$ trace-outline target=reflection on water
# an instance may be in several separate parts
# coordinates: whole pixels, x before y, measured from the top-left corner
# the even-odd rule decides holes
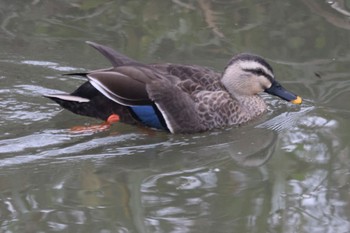
[[[251,131],[242,130],[241,134],[233,136],[231,132],[214,133],[209,135],[204,135],[180,137],[166,135],[168,141],[154,146],[154,154],[148,148],[152,147],[148,142],[145,147],[137,146],[140,151],[133,151],[136,147],[129,147],[119,148],[123,141],[117,141],[119,135],[113,137],[108,147],[108,136],[101,142],[91,139],[95,144],[100,146],[100,152],[84,156],[74,156],[66,157],[64,153],[57,152],[55,161],[49,160],[49,154],[41,157],[41,167],[35,167],[37,163],[27,161],[23,158],[17,158],[22,163],[15,163],[14,156],[8,164],[2,163],[2,169],[6,171],[8,179],[0,181],[7,198],[4,208],[7,214],[3,217],[10,220],[14,214],[21,217],[20,222],[27,220],[27,223],[16,224],[14,229],[18,231],[29,230],[35,231],[41,227],[48,229],[91,229],[93,222],[98,221],[103,224],[98,225],[114,229],[148,229],[147,231],[163,231],[175,229],[186,231],[199,228],[197,224],[201,223],[202,227],[208,226],[204,219],[213,217],[213,221],[219,216],[224,215],[218,209],[215,199],[222,198],[221,191],[225,196],[238,195],[245,190],[250,189],[262,179],[268,179],[265,174],[258,171],[251,173],[248,177],[243,168],[235,165],[235,160],[246,162],[251,161],[248,165],[252,167],[253,163],[257,166],[266,161],[271,154],[271,144],[276,143],[276,134],[265,130]],[[116,151],[120,150],[129,151],[130,157],[124,152],[120,158],[117,153],[101,153],[107,142],[108,149],[117,145]],[[45,185],[35,186],[26,186],[37,180]],[[251,148],[254,144],[264,145],[261,150]],[[75,145],[86,148],[86,144],[91,142],[83,142]],[[49,209],[41,208],[46,202],[51,203]],[[226,137],[228,142],[218,141],[217,137]],[[138,141],[150,140],[138,135]],[[9,228],[9,223],[4,222],[2,227]],[[38,220],[42,225],[29,224]],[[25,179],[17,179],[24,174],[28,174]],[[206,138],[207,147],[200,142]],[[133,138],[128,138],[124,143],[128,143]],[[263,152],[266,147],[270,154]],[[52,174],[47,174],[47,169],[51,170]],[[84,224],[83,228],[77,228],[80,224]],[[261,135],[270,135],[264,139]],[[249,136],[253,141],[245,140]],[[187,144],[182,142],[191,139]],[[85,152],[90,153],[92,148]],[[213,214],[218,211],[218,216]],[[74,205],[73,209],[68,207]]]
[[[347,232],[350,227],[349,171],[350,111],[348,100],[350,96],[349,70],[348,9],[347,1],[303,1],[162,1],[158,0],[142,1],[30,1],[0,1],[0,129],[0,232],[276,232]],[[289,89],[301,95],[306,101],[300,106],[293,106],[270,96],[264,96],[269,104],[269,112],[261,119],[247,126],[191,135],[174,135],[118,123],[105,131],[94,133],[73,133],[70,128],[77,125],[92,125],[100,122],[63,111],[56,105],[41,97],[41,93],[50,93],[49,87],[70,92],[83,80],[61,76],[64,72],[77,72],[109,65],[85,44],[84,40],[93,40],[116,48],[133,58],[151,62],[162,61],[194,63],[222,69],[234,52],[243,51],[259,53],[270,61],[280,82]]]
[[[346,29],[350,29],[350,26],[348,20],[349,15],[350,17],[350,12],[349,10],[350,8],[346,1],[342,0],[330,0],[326,1],[327,5],[322,3],[320,3],[320,1],[313,0],[307,1],[308,0],[303,0],[304,4],[306,5],[317,14],[323,17],[330,23],[337,27]]]
[[[216,164],[228,158],[224,153],[215,156],[214,151],[203,151],[203,153],[195,153],[204,149],[196,143],[178,158],[171,151],[176,149],[176,142],[169,148],[158,149],[162,153],[147,153],[147,157],[142,156],[142,150],[148,149],[139,147],[140,151],[131,153],[137,156],[132,159],[127,157],[127,153],[123,153],[123,157],[119,158],[114,154],[109,155],[105,154],[94,155],[92,161],[96,161],[97,166],[91,164],[91,157],[87,156],[66,158],[62,153],[57,152],[58,160],[40,163],[44,166],[34,168],[35,164],[25,164],[33,161],[26,161],[24,156],[20,158],[13,157],[12,163],[2,163],[3,171],[7,178],[1,180],[3,192],[7,197],[3,207],[6,213],[3,218],[10,219],[16,216],[27,220],[29,224],[37,218],[49,227],[65,229],[68,224],[79,224],[99,220],[98,214],[103,218],[112,219],[106,216],[105,209],[110,209],[116,218],[130,218],[130,214],[138,214],[140,201],[147,200],[148,195],[141,198],[141,194],[133,196],[139,192],[146,193],[144,186],[151,189],[158,188],[151,184],[153,174],[162,171],[157,180],[163,176],[175,178],[175,184],[170,181],[165,182],[171,186],[176,185],[176,189],[192,189],[199,188],[204,191],[208,188],[217,188],[216,173],[220,172],[220,168],[215,168]],[[35,231],[37,226],[20,225],[13,229],[22,230],[31,228]],[[33,183],[36,179],[46,185],[36,187],[25,185]],[[81,206],[82,210],[71,210],[66,208],[71,204]],[[52,206],[48,211],[40,207],[48,201]],[[186,168],[194,165],[204,167],[193,170]],[[24,174],[28,174],[25,179],[17,179]],[[2,226],[7,228],[9,223],[5,221]],[[117,173],[110,173],[111,169],[117,169]],[[120,144],[120,141],[113,140],[113,144]],[[86,147],[86,143],[80,143],[80,147]],[[110,166],[105,163],[106,159],[111,162]],[[211,183],[211,186],[205,185],[200,182]],[[139,203],[135,207],[131,206],[133,202]],[[131,187],[126,187],[126,182],[130,182]],[[103,142],[99,143],[92,139],[96,144],[101,146]],[[49,155],[40,157],[47,160]],[[53,173],[47,174],[49,168]],[[107,140],[104,136],[104,147]],[[74,169],[81,163],[78,170]],[[208,165],[214,168],[208,170]],[[176,174],[182,175],[177,179]],[[115,140],[121,136],[114,136]],[[54,169],[57,165],[61,169]],[[104,161],[99,165],[99,160]],[[197,175],[201,180],[196,180]],[[211,139],[216,141],[215,136]],[[186,157],[191,154],[195,156]],[[214,180],[210,182],[211,176]],[[129,196],[132,190],[133,195]],[[11,169],[6,169],[6,165]],[[134,172],[129,173],[129,169]],[[172,192],[169,188],[167,192]],[[2,162],[7,160],[3,158]]]

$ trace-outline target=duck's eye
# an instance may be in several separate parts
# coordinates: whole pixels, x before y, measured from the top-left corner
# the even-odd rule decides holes
[[[244,71],[252,73],[259,76],[266,76],[266,73],[260,68],[256,68],[258,69],[244,69]]]
[[[262,76],[260,75],[265,75],[265,72],[261,69],[257,69],[256,72],[257,75]]]

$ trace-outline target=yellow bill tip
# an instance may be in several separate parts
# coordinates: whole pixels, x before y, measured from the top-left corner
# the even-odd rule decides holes
[[[294,104],[301,104],[302,102],[302,98],[299,96],[297,96],[297,98],[291,101],[290,102]]]

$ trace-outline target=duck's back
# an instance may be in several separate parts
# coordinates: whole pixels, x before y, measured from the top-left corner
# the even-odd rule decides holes
[[[110,61],[113,67],[117,67],[125,65],[144,65],[154,69],[155,71],[163,73],[167,76],[167,75],[171,75],[175,76],[179,78],[183,81],[190,80],[202,86],[206,90],[211,91],[222,90],[223,87],[220,81],[221,73],[215,71],[209,68],[196,65],[175,64],[169,63],[158,63],[146,65],[142,64],[135,60],[130,58],[125,55],[120,53],[109,47],[92,42],[86,42],[91,46],[97,50]]]
[[[221,73],[215,71],[206,67],[195,65],[187,65],[179,64],[166,63],[162,64],[155,64],[149,65],[156,70],[164,73],[169,75],[169,74],[177,77],[183,81],[190,80],[202,86],[204,90],[213,91],[222,90],[223,87],[220,81]]]

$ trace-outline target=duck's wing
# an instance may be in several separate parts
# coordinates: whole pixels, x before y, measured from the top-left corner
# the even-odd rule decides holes
[[[89,81],[92,85],[95,88],[106,97],[115,102],[125,106],[142,105],[148,105],[152,103],[150,99],[146,90],[146,85],[152,81],[161,80],[163,77],[152,70],[148,69],[147,67],[141,66],[131,65],[133,66],[123,66],[117,67],[112,70],[104,71],[93,71],[87,74],[86,76]]]
[[[163,80],[159,82],[152,82],[145,87],[150,98],[155,104],[162,115],[167,127],[171,133],[190,133],[199,132],[207,130],[206,126],[202,124],[201,120],[196,109],[196,105],[194,100],[192,97],[193,93],[201,89],[201,87],[189,80],[183,81],[175,85],[167,80]]]
[[[94,48],[110,61],[113,67],[117,67],[128,64],[137,63],[139,63],[137,61],[130,58],[125,55],[122,54],[107,46],[101,45],[97,43],[89,41],[86,41],[87,44]]]
[[[153,110],[153,120],[159,124],[159,121],[165,123],[165,127],[174,133],[182,133],[197,132],[205,130],[197,114],[194,101],[192,97],[193,93],[204,89],[199,85],[190,80],[181,80],[177,77],[164,74],[145,66],[123,66],[115,68],[114,71],[102,72],[92,72],[87,75],[89,82],[100,92],[109,99],[117,103],[131,108],[141,121],[151,126],[156,127],[142,116],[149,115],[144,112]]]

